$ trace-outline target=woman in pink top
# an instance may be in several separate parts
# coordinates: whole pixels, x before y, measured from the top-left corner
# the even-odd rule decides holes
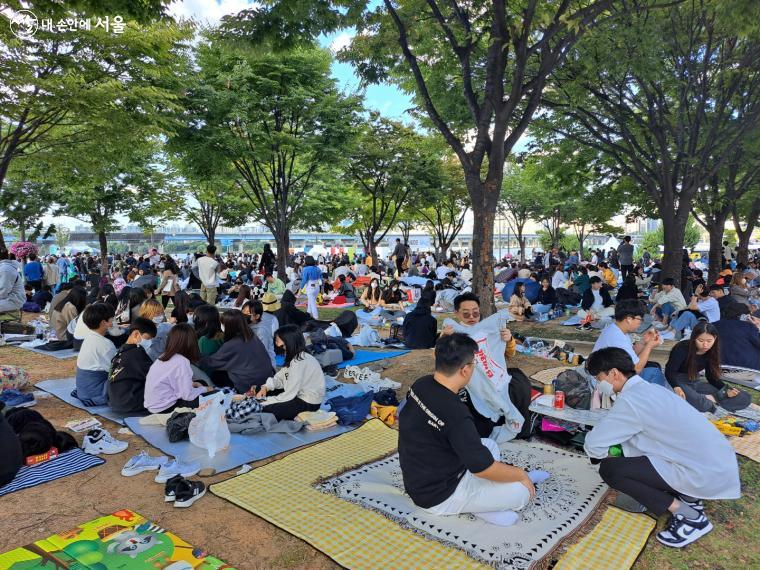
[[[169,333],[165,352],[152,364],[146,378],[144,405],[151,413],[164,413],[169,412],[178,407],[187,407],[194,408],[198,406],[198,397],[211,389],[197,382],[193,382],[193,373],[190,362],[197,362],[200,358],[196,334],[193,328],[185,322],[174,326]]]

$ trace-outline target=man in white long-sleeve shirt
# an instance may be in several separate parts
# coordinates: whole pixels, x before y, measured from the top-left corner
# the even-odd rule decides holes
[[[632,359],[624,349],[611,347],[592,352],[587,363],[587,371],[598,379],[598,389],[603,395],[618,395],[611,410],[586,436],[584,449],[592,460],[600,460],[600,475],[610,487],[628,495],[658,516],[670,511],[671,515],[665,528],[657,534],[657,539],[666,546],[681,548],[708,533],[713,527],[705,515],[702,499],[735,499],[740,497],[740,482],[735,452],[722,434],[700,413],[677,395],[645,381],[636,374]],[[622,447],[623,457],[609,457],[609,448],[618,444]]]
[[[199,278],[201,282],[200,295],[203,300],[212,305],[215,305],[218,289],[217,291],[218,268],[219,264],[215,257],[216,247],[210,244],[207,248],[207,252],[206,256],[199,258],[196,263],[198,270]]]

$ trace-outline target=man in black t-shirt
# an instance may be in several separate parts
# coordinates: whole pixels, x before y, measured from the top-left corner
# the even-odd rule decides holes
[[[494,440],[480,438],[469,409],[459,398],[458,392],[467,385],[472,376],[478,344],[468,336],[461,333],[454,333],[440,338],[435,349],[435,375],[419,378],[409,390],[407,401],[400,414],[399,455],[405,489],[415,504],[435,515],[452,515],[469,512],[493,524],[508,526],[520,520],[514,511],[524,508],[535,494],[534,482],[542,481],[549,475],[544,472],[526,472],[519,468],[502,463],[499,447]]]

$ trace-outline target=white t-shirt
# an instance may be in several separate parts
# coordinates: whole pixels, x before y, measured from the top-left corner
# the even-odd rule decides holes
[[[218,264],[217,260],[208,256],[203,256],[197,260],[198,271],[199,277],[204,286],[208,288],[217,287],[217,274]]]
[[[92,371],[110,371],[111,362],[117,351],[115,345],[108,339],[92,330],[88,329],[84,336],[83,343],[77,357],[77,368]]]
[[[600,291],[591,288],[591,292],[594,298],[594,300],[589,310],[595,311],[600,310],[604,308],[603,301]]]
[[[555,290],[560,288],[564,288],[567,280],[563,272],[561,271],[556,271],[552,277],[552,281],[551,282],[552,286]]]
[[[714,297],[709,297],[705,300],[698,300],[697,305],[699,309],[707,318],[710,323],[720,320],[720,309],[718,301]]]
[[[614,347],[623,349],[630,355],[633,361],[634,365],[639,362],[639,358],[635,351],[629,335],[623,332],[614,321],[603,329],[593,348],[592,352],[605,348]]]

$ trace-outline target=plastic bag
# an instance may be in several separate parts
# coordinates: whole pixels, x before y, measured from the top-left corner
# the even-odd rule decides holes
[[[230,406],[233,394],[220,391],[207,396],[201,395],[199,399],[199,405],[195,412],[196,416],[191,420],[188,430],[189,440],[195,445],[207,450],[209,457],[214,457],[219,450],[228,447],[230,440],[230,433],[225,416],[225,412]]]

